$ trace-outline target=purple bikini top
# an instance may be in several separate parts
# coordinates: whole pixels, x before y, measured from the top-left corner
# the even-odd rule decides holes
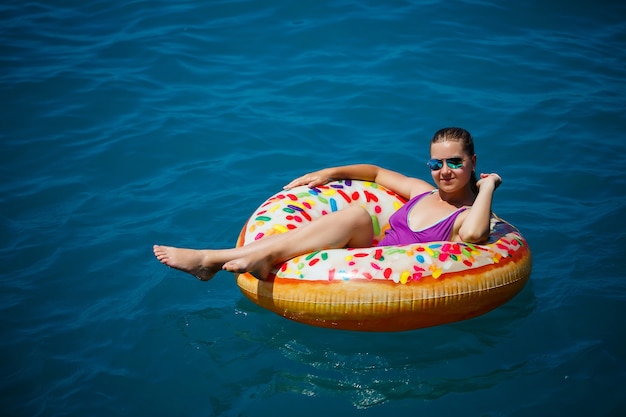
[[[408,216],[413,206],[424,197],[437,191],[438,190],[434,190],[415,196],[391,216],[389,222],[391,227],[386,232],[384,238],[379,242],[377,246],[403,245],[410,244],[449,240],[454,223],[459,214],[467,209],[467,207],[462,207],[428,228],[418,231],[411,230],[408,224]]]

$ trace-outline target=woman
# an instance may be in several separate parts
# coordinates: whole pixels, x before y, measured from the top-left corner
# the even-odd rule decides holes
[[[431,158],[428,162],[436,188],[424,181],[373,165],[360,164],[328,168],[307,174],[292,181],[283,188],[288,189],[302,185],[314,187],[339,179],[356,179],[375,182],[393,191],[409,201],[390,218],[391,227],[379,245],[392,245],[441,240],[460,241],[472,243],[482,243],[489,237],[492,199],[494,191],[502,183],[498,174],[481,174],[479,181],[475,173],[476,159],[472,137],[466,130],[459,128],[444,128],[435,133],[430,146]],[[202,280],[210,280],[220,269],[237,273],[249,272],[259,279],[265,279],[270,273],[274,265],[297,256],[317,250],[348,247],[370,247],[373,240],[373,227],[370,214],[362,207],[352,205],[347,208],[324,216],[306,225],[282,234],[271,235],[238,248],[197,250],[155,245],[153,249],[156,258],[165,265],[191,274]]]

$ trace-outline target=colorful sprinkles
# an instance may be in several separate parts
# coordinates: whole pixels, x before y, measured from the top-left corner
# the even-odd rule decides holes
[[[349,280],[354,279],[377,280],[388,280],[402,284],[418,281],[427,276],[437,279],[445,279],[445,274],[499,263],[504,258],[511,257],[527,244],[519,233],[512,225],[495,218],[492,222],[492,232],[490,241],[484,245],[453,242],[436,242],[399,246],[322,250],[298,257],[281,264],[276,273],[277,277],[317,281]],[[243,243],[260,239],[271,234],[282,233],[301,226],[331,212],[337,211],[351,204],[359,204],[366,208],[371,215],[375,233],[374,245],[383,237],[388,225],[388,218],[406,201],[375,183],[359,181],[339,181],[315,188],[300,187],[286,192],[280,192],[270,198],[253,214],[248,223]]]

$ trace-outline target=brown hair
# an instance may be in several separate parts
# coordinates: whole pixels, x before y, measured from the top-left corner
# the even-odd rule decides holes
[[[466,129],[455,127],[441,129],[436,132],[431,140],[431,144],[448,141],[461,142],[464,152],[471,157],[475,155],[474,144],[471,134]],[[477,179],[476,172],[473,170],[470,181],[470,185],[473,192],[476,194],[478,193]]]

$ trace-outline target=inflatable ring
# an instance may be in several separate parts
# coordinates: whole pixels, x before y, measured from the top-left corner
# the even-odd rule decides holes
[[[248,273],[237,274],[237,284],[243,294],[256,304],[289,319],[321,327],[368,331],[402,331],[444,324],[479,316],[507,302],[523,288],[531,273],[531,253],[527,243],[516,228],[496,216],[492,217],[490,241],[483,245],[445,241],[401,246],[375,246],[385,234],[390,216],[406,201],[394,193],[375,183],[345,180],[310,189],[304,186],[277,193],[264,202],[249,219],[239,235],[237,246],[241,246],[263,237],[297,228],[319,217],[352,204],[362,205],[371,214],[375,232],[374,247],[323,250],[303,255],[277,265],[266,280],[259,280]]]

